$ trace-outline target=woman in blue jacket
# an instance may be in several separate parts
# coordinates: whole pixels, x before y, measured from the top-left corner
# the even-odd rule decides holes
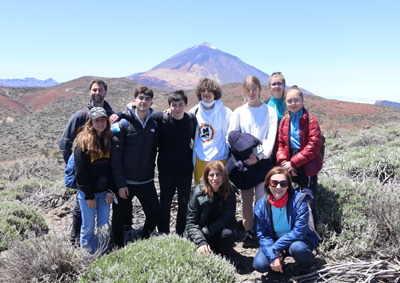
[[[267,272],[271,270],[283,273],[282,264],[285,255],[291,255],[300,265],[302,274],[306,274],[312,268],[312,252],[318,245],[318,236],[311,221],[309,224],[309,214],[311,210],[307,202],[308,198],[306,193],[295,191],[293,188],[290,174],[286,170],[277,166],[270,170],[265,179],[265,196],[259,200],[255,208],[255,221],[257,224],[257,236],[259,240],[260,246],[259,250],[254,259],[253,266],[258,272]]]

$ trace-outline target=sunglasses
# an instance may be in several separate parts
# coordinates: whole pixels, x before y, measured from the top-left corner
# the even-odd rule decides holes
[[[274,86],[281,86],[284,84],[281,82],[275,82],[270,85]]]
[[[283,188],[288,186],[288,181],[284,180],[286,181],[284,181],[270,180],[270,186],[275,187],[279,186],[278,185],[278,184]]]

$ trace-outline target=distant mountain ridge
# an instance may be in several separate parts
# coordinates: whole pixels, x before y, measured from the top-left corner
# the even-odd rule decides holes
[[[269,75],[252,66],[248,65],[237,57],[222,51],[206,42],[205,43],[186,49],[157,65],[147,72],[134,74],[126,77],[140,83],[145,84],[151,87],[168,89],[173,90],[182,89],[187,90],[194,89],[200,78],[207,77],[216,81],[220,84],[241,83],[246,76],[252,75],[258,77],[262,84],[266,84]]]
[[[400,103],[384,100],[381,101],[379,100],[375,102],[375,105],[379,105],[386,106],[398,109],[400,109]]]
[[[0,86],[13,87],[51,87],[59,84],[59,83],[51,78],[45,80],[41,80],[33,78],[27,78],[27,77],[23,79],[0,79]]]

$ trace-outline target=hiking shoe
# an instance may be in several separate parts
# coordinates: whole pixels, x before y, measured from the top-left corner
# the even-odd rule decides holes
[[[243,248],[256,248],[258,245],[258,241],[255,236],[252,232],[253,231],[246,231],[245,234],[243,241]]]

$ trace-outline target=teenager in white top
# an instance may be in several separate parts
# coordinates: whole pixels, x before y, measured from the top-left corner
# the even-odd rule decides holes
[[[232,115],[228,132],[237,131],[250,134],[257,138],[262,142],[263,152],[259,154],[253,153],[244,162],[247,167],[255,164],[262,159],[269,159],[273,151],[274,147],[277,130],[277,114],[275,109],[260,101],[261,84],[258,78],[254,76],[247,76],[242,85],[242,93],[247,103],[235,109]],[[241,190],[242,200],[242,204],[243,224],[246,231],[244,240],[243,247],[251,247],[255,245],[255,236],[251,231],[253,224],[253,210],[254,194],[256,197],[255,202],[259,200],[264,194],[264,181],[252,188],[247,190]],[[272,165],[268,162],[269,166]]]
[[[194,175],[195,184],[198,185],[205,167],[210,160],[219,160],[225,164],[228,156],[229,148],[226,140],[227,132],[232,112],[229,108],[225,107],[220,99],[222,95],[222,91],[218,83],[208,78],[202,78],[199,82],[196,88],[196,95],[200,102],[189,111],[195,115],[198,123],[193,149]]]

